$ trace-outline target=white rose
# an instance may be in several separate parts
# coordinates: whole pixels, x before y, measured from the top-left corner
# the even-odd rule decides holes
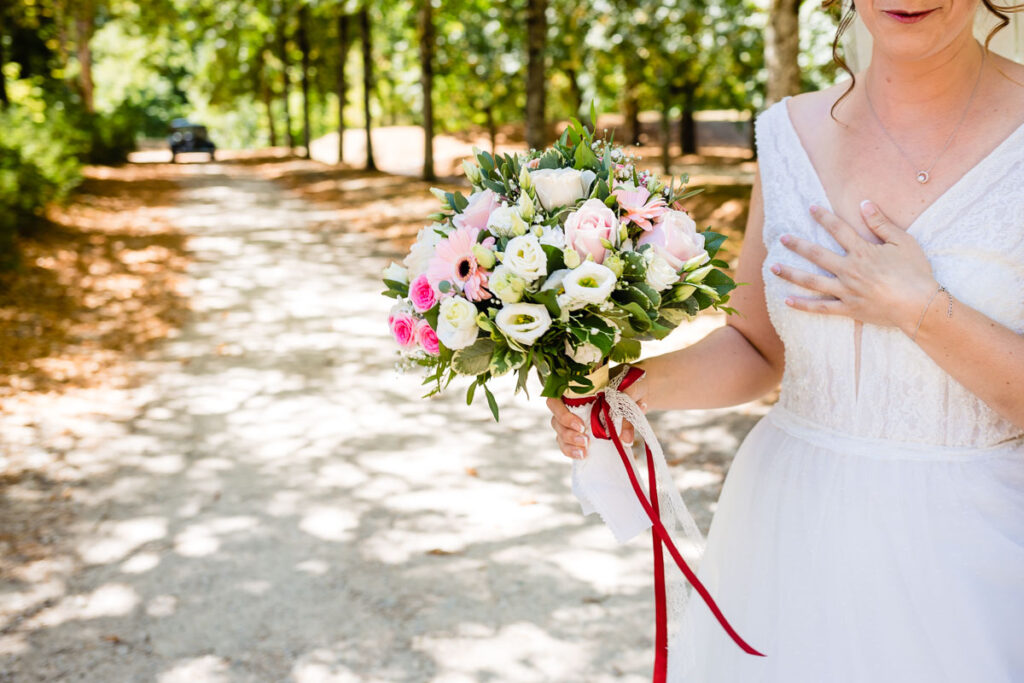
[[[437,337],[448,349],[457,350],[471,345],[476,341],[478,334],[478,328],[476,323],[477,309],[472,303],[460,296],[454,296],[445,299],[441,302],[438,321]]]
[[[510,339],[524,346],[531,345],[548,330],[551,324],[551,318],[545,306],[539,304],[518,303],[506,305],[498,312],[495,319],[496,326]]]
[[[494,235],[498,237],[512,237],[518,235],[523,235],[527,230],[528,226],[520,216],[515,208],[507,205],[503,205],[494,209],[489,216],[487,224],[487,229]]]
[[[516,275],[505,265],[500,265],[493,271],[488,280],[488,289],[496,295],[506,304],[515,303],[519,302],[526,289],[526,283],[523,279]]]
[[[543,169],[530,172],[530,176],[540,203],[545,210],[551,211],[555,208],[572,205],[586,195],[589,185],[584,183],[583,172],[573,169],[565,168],[561,169]]]
[[[530,235],[523,235],[514,238],[506,245],[503,256],[503,264],[509,268],[512,272],[521,277],[529,283],[539,278],[547,275],[547,257],[537,237]]]
[[[587,342],[580,343],[575,349],[566,339],[565,346],[567,355],[575,362],[588,365],[593,365],[599,363],[603,358],[603,352],[596,346]]]
[[[608,298],[615,286],[616,278],[613,272],[605,266],[591,261],[586,261],[568,273],[562,282],[565,292],[558,297],[558,303],[563,309],[576,310],[590,304],[598,304],[604,302]]]
[[[425,271],[434,254],[435,247],[443,238],[435,229],[441,226],[435,223],[420,230],[415,243],[403,261],[408,271],[408,281],[414,280]]]
[[[389,280],[405,284],[408,284],[408,273],[407,269],[393,262],[391,262],[383,271],[383,279]]]
[[[661,291],[671,286],[680,280],[679,275],[670,263],[661,255],[660,251],[652,249],[645,252],[650,255],[647,259],[646,283],[657,291]]]

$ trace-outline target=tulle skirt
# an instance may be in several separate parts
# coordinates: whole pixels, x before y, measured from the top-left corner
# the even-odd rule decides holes
[[[738,451],[723,488],[699,574],[741,636],[768,656],[761,658],[745,654],[727,637],[700,599],[691,600],[669,651],[669,681],[692,683],[1007,683],[1024,681],[1024,443],[1018,441],[984,449],[914,446],[886,440],[864,439],[825,430],[777,405],[752,429]]]

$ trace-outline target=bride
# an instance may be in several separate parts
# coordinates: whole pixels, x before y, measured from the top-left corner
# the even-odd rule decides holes
[[[760,116],[756,125],[760,167],[736,279],[750,284],[735,291],[729,323],[686,349],[643,361],[646,376],[627,390],[645,410],[708,408],[747,403],[782,383],[780,400],[744,439],[725,482],[699,574],[737,631],[767,657],[745,655],[722,631],[703,602],[691,600],[669,654],[669,680],[699,683],[972,682],[998,683],[1024,680],[1024,239],[1024,67],[987,51],[971,32],[978,0],[859,0],[856,7],[873,39],[872,62],[852,83],[779,101]],[[548,400],[561,449],[570,458],[586,457],[583,424],[558,401]]]

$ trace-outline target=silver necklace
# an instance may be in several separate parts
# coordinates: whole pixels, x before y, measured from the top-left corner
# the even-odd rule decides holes
[[[929,181],[931,172],[938,161],[947,150],[965,119],[978,89],[981,79],[985,62],[985,52],[983,49],[982,59],[977,78],[960,120],[947,138],[944,145],[932,162],[926,169],[917,171],[916,180],[923,185]],[[873,105],[869,92],[869,88],[865,87],[865,93],[869,108],[875,120],[888,139],[913,168],[918,168],[910,157],[896,141],[882,123]]]

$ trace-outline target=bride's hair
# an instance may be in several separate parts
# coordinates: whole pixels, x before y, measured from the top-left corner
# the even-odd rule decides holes
[[[843,55],[840,46],[842,37],[852,23],[856,16],[855,0],[850,0],[849,5],[844,8],[845,0],[822,0],[822,7],[826,9],[838,7],[840,12],[840,17],[832,48],[832,55],[835,63],[850,76],[851,81],[849,86],[831,107],[833,118],[836,107],[852,92],[856,82],[856,77]],[[1024,12],[1024,3],[1013,5],[998,5],[989,0],[980,0],[985,8],[996,17],[997,22],[987,36],[984,45],[987,50],[993,37],[1010,23],[1009,13]]]

